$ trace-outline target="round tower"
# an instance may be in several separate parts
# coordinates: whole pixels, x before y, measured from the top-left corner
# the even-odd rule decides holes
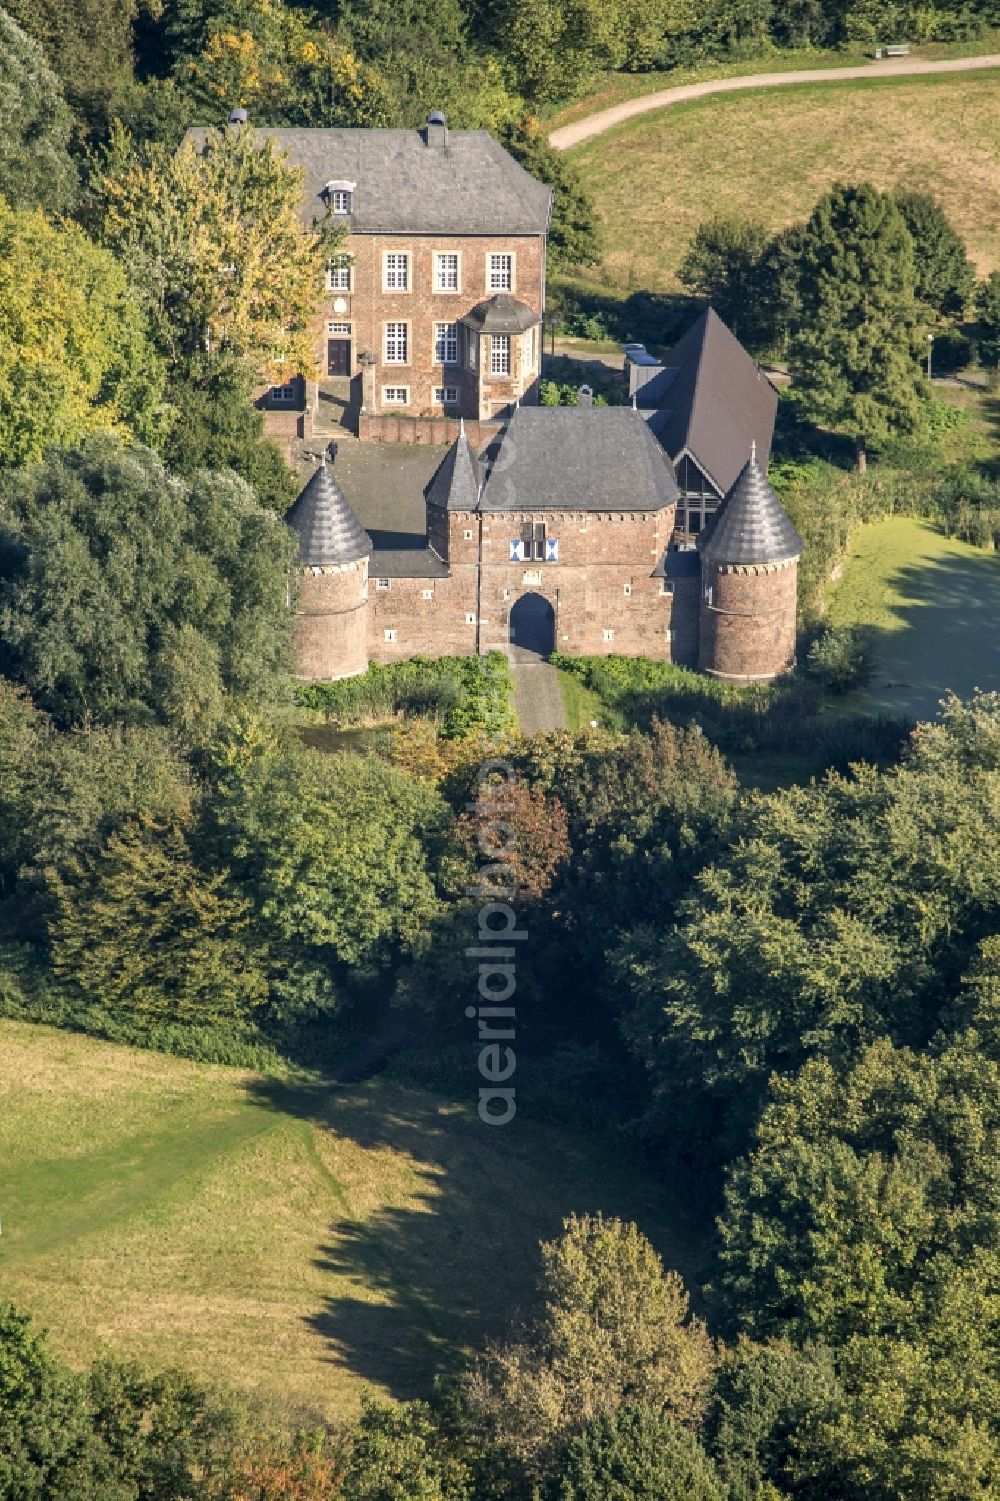
[[[307,680],[332,680],[356,675],[367,670],[368,565],[373,544],[351,508],[324,458],[285,518],[299,539],[299,600],[294,632],[297,677]]]
[[[733,682],[767,681],[787,671],[794,665],[796,636],[797,566],[804,545],[758,464],[755,445],[750,458],[712,520],[699,535],[697,545],[701,562],[701,598],[699,622],[699,669],[713,676]]]

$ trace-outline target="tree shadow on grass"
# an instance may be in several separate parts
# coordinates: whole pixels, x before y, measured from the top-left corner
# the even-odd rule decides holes
[[[326,1342],[329,1360],[401,1399],[428,1395],[436,1374],[453,1370],[489,1338],[500,1335],[531,1310],[539,1267],[538,1241],[556,1236],[567,1213],[601,1211],[637,1221],[670,1265],[696,1283],[704,1264],[704,1232],[688,1209],[673,1203],[658,1181],[622,1165],[620,1154],[595,1139],[516,1118],[504,1129],[484,1126],[472,1106],[442,1102],[438,1097],[382,1080],[358,1087],[290,1086],[266,1079],[254,1087],[258,1099],[364,1150],[360,1164],[355,1153],[348,1193],[330,1179],[345,1208],[317,1249],[316,1263],[336,1285],[306,1323]],[[474,1100],[479,1082],[470,1056],[470,1094]],[[316,1144],[317,1169],[331,1177],[321,1162],[322,1140]]]
[[[976,688],[1000,690],[1000,557],[985,551],[964,557],[948,556],[902,567],[887,580],[902,598],[891,607],[899,626],[895,629],[868,628],[866,632],[875,667],[867,695],[888,710],[920,721],[935,718],[943,698],[950,692],[967,699]]]
[[[987,459],[980,462],[979,468],[992,479],[1000,479],[1000,392],[993,392],[983,400],[982,409],[996,451]]]

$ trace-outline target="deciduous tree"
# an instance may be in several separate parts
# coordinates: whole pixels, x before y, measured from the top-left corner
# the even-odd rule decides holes
[[[230,888],[227,873],[200,870],[191,857],[187,833],[181,825],[159,825],[146,817],[111,836],[100,854],[73,863],[65,874],[52,874],[55,912],[50,927],[53,971],[101,1010],[120,1018],[204,1026],[248,1019],[267,997],[266,960],[254,936],[249,902]]]
[[[0,201],[0,468],[36,460],[49,444],[72,444],[93,431],[130,431],[145,441],[157,441],[165,425],[162,364],[146,336],[144,315],[113,255],[93,244],[75,224],[54,225],[37,210],[16,212]]]
[[[553,189],[552,213],[548,243],[550,269],[557,270],[565,266],[595,264],[601,257],[601,240],[596,210],[579,173],[566,156],[550,146],[538,120],[531,116],[503,133],[502,139],[507,148],[527,171]]]
[[[61,81],[65,95],[85,134],[103,134],[116,116],[122,114],[133,85],[133,28],[141,7],[156,11],[156,2],[147,5],[144,0],[118,0],[110,5],[104,0],[5,0],[5,8],[21,26],[42,45],[50,67]]]
[[[257,698],[273,693],[289,662],[288,570],[293,554],[292,534],[273,513],[262,508],[235,474],[199,474],[189,486],[169,474],[157,457],[144,448],[124,448],[111,438],[95,438],[82,448],[52,451],[44,463],[9,476],[0,523],[7,546],[7,565],[0,577],[0,625],[8,672],[28,685],[39,703],[67,723],[81,719],[170,720],[191,731],[212,718],[224,686]]]
[[[466,1501],[469,1496],[468,1478],[464,1465],[448,1452],[425,1404],[413,1401],[395,1409],[366,1397],[354,1437],[353,1452],[344,1489],[345,1501]]]
[[[770,237],[764,223],[731,215],[719,215],[702,223],[695,233],[687,253],[678,270],[679,279],[694,292],[712,304],[721,317],[750,348],[760,347],[760,330],[757,325],[763,293],[761,265]]]
[[[85,1447],[90,1427],[84,1382],[66,1369],[47,1351],[43,1337],[31,1327],[31,1319],[8,1304],[0,1308],[0,1496],[5,1501],[40,1501],[44,1497],[69,1496],[62,1483]]]
[[[66,211],[72,204],[78,187],[77,173],[68,151],[72,119],[58,80],[46,62],[42,48],[36,40],[20,28],[5,10],[0,9],[0,120],[4,126],[0,135],[0,193],[14,209],[40,208],[50,213]]]
[[[553,1501],[650,1501],[726,1501],[729,1494],[697,1437],[676,1421],[651,1406],[627,1405],[614,1414],[601,1415],[568,1443],[558,1466],[558,1477],[551,1482],[548,1493]]]
[[[189,139],[176,152],[154,145],[144,154],[137,153],[126,133],[116,130],[96,176],[103,239],[121,260],[162,350],[183,373],[203,366],[205,356],[245,359],[261,379],[278,379],[315,366],[311,322],[323,295],[325,268],[339,233],[326,218],[310,227],[302,224],[303,173],[286,161],[270,140],[259,139],[252,128],[232,128],[210,133],[202,146]]]
[[[555,1453],[573,1431],[603,1415],[613,1415],[632,1403],[646,1404],[686,1425],[695,1426],[704,1411],[714,1363],[713,1346],[701,1322],[688,1317],[688,1299],[679,1275],[664,1269],[655,1251],[636,1226],[598,1215],[568,1218],[562,1238],[541,1246],[543,1311],[522,1342],[494,1348],[466,1379],[463,1397],[479,1428],[531,1479],[545,1474]]]
[[[223,863],[231,865],[256,905],[263,926],[292,953],[319,954],[355,967],[419,946],[439,906],[431,871],[435,837],[446,821],[446,809],[436,789],[376,759],[346,754],[326,755],[277,736],[263,724],[227,725],[210,753],[219,783],[213,806],[215,846]]]

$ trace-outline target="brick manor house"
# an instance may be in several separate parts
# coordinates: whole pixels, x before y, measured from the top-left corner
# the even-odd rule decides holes
[[[339,432],[355,432],[334,466],[322,460],[287,517],[299,540],[298,672],[305,679],[334,679],[415,655],[472,654],[511,644],[518,653],[639,654],[688,665],[732,681],[767,680],[794,663],[797,567],[803,545],[766,477],[778,395],[759,367],[710,308],[661,360],[637,345],[625,346],[631,407],[596,407],[586,386],[572,409],[539,407],[546,248],[552,196],[486,132],[454,130],[435,112],[421,129],[268,129],[258,131],[304,171],[303,223],[330,212],[348,228],[342,254],[329,270],[312,374],[260,394],[270,431],[287,439],[332,436],[321,417],[339,402]],[[236,111],[229,124],[246,128],[245,112]],[[419,475],[405,454],[424,462]]]
[[[361,438],[399,441],[401,417],[406,435],[427,442],[441,442],[441,418],[495,425],[518,403],[537,402],[545,292],[545,256],[552,191],[531,177],[486,130],[450,130],[443,115],[435,111],[420,130],[365,128],[264,128],[256,131],[304,172],[303,224],[310,225],[330,213],[347,231],[341,255],[328,267],[326,295],[315,333],[316,371],[259,394],[269,432],[311,437],[323,398],[346,407]],[[246,129],[246,113],[235,111],[229,125]],[[203,142],[208,130],[197,126],[188,135]]]

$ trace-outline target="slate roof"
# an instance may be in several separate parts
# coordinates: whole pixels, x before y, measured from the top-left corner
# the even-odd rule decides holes
[[[438,578],[450,576],[450,570],[441,558],[430,548],[414,548],[375,550],[371,558],[369,573],[371,578]]]
[[[773,385],[714,310],[709,307],[670,351],[660,368],[632,367],[631,382],[639,410],[645,410],[651,427],[675,462],[686,449],[723,496],[734,485],[753,443],[764,457],[770,452],[778,397]]]
[[[299,537],[299,561],[301,566],[327,566],[360,560],[372,553],[372,541],[356,517],[334,476],[333,469],[324,462],[312,475],[287,514],[286,520]]]
[[[564,509],[587,511],[652,511],[674,504],[679,494],[671,463],[640,414],[628,408],[549,408],[517,407],[504,434],[479,504],[482,511]]]
[[[268,139],[305,173],[305,199],[301,216],[308,225],[325,214],[326,206],[322,191],[328,182],[354,183],[351,215],[343,217],[353,233],[543,234],[548,228],[552,191],[534,178],[485,130],[448,130],[445,145],[427,144],[426,130],[350,128],[262,128],[255,131],[258,139]],[[184,138],[202,146],[212,127],[196,126]]]
[[[511,294],[506,292],[497,294],[479,303],[458,320],[478,333],[497,334],[520,334],[541,322],[541,318],[531,308]]]
[[[702,559],[716,564],[772,564],[791,561],[801,556],[804,544],[752,453],[726,498],[699,535],[696,544]]]
[[[424,492],[426,504],[457,511],[474,511],[478,505],[483,474],[482,467],[465,432],[463,421],[461,434],[448,451]]]

